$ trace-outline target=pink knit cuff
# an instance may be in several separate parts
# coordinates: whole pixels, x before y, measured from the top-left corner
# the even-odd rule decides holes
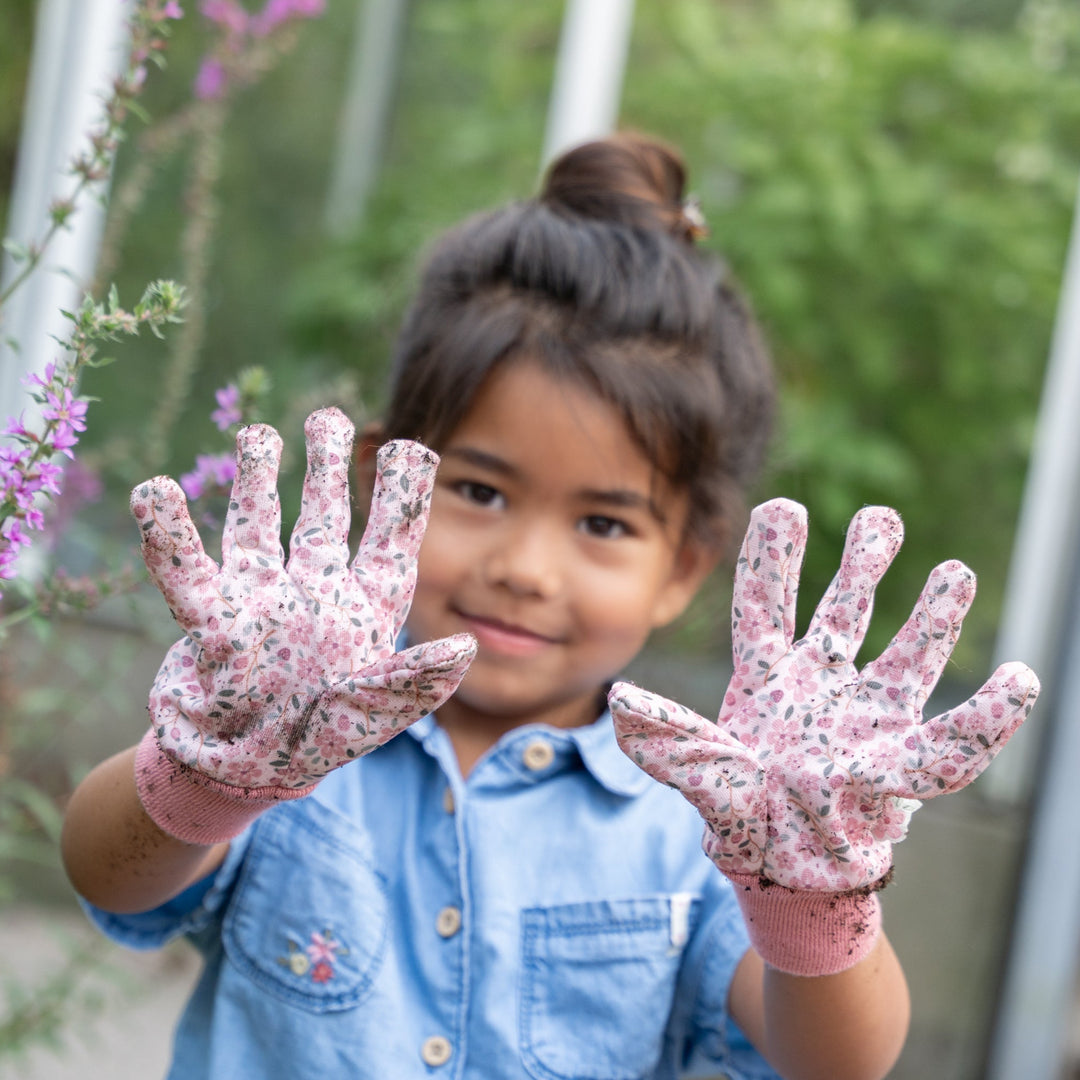
[[[135,761],[135,777],[137,793],[146,812],[160,829],[183,841],[192,844],[209,845],[228,841],[241,833],[255,818],[280,801],[302,797],[314,790],[315,784],[299,789],[248,789],[226,785],[204,776],[166,756],[161,750],[151,727],[138,745]]]
[[[868,955],[877,940],[881,925],[880,903],[876,892],[817,892],[794,890],[751,874],[728,874],[741,908],[752,945],[765,962],[775,969],[794,975],[811,976],[834,974],[854,965]]]

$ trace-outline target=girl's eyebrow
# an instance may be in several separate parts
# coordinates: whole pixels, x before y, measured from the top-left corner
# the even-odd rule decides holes
[[[661,524],[667,523],[667,516],[653,497],[631,489],[584,489],[576,494],[582,501],[603,504],[615,509],[644,509]],[[520,475],[520,469],[498,456],[475,447],[461,446],[445,449],[442,453],[442,458],[454,458],[514,479]]]
[[[454,457],[472,465],[490,470],[503,475],[514,476],[519,475],[519,470],[508,462],[494,454],[474,447],[465,446],[444,449],[441,453],[442,458]]]
[[[579,493],[583,501],[605,504],[615,509],[644,509],[654,517],[661,524],[666,523],[666,516],[658,504],[652,497],[644,495],[637,491],[625,489],[613,490],[585,490]]]

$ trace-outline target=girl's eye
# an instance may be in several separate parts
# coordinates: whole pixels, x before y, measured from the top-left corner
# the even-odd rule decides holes
[[[487,484],[470,481],[459,481],[454,486],[456,492],[469,502],[481,506],[494,506],[501,505],[502,497],[499,491]]]
[[[616,519],[602,515],[589,515],[582,519],[580,526],[585,533],[592,537],[607,539],[619,538],[630,534],[626,524]]]

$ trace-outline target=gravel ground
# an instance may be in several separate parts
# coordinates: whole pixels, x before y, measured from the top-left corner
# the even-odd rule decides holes
[[[135,953],[109,945],[91,928],[78,908],[7,907],[0,922],[0,976],[5,982],[14,975],[21,982],[32,983],[35,972],[54,972],[63,965],[63,957],[85,945],[101,950],[86,979],[80,981],[77,999],[87,1006],[73,1011],[72,1022],[63,1023],[61,1046],[39,1048],[19,1062],[0,1062],[0,1077],[21,1080],[155,1080],[165,1076],[173,1027],[199,970],[195,951],[181,943],[158,952]]]

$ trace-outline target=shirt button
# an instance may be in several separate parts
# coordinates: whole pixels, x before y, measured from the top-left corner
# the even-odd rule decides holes
[[[439,1066],[446,1063],[450,1059],[452,1052],[452,1047],[448,1039],[441,1036],[431,1036],[424,1041],[421,1048],[421,1056],[424,1062],[431,1066]]]
[[[538,739],[528,744],[523,753],[523,761],[526,767],[533,771],[539,771],[548,767],[554,759],[555,753],[551,744],[545,740]]]
[[[443,806],[446,813],[452,815],[455,811],[455,803],[452,789],[448,786],[444,789]]]
[[[444,938],[452,937],[460,929],[462,922],[461,912],[456,906],[446,906],[438,912],[436,923],[436,928],[439,935]]]

